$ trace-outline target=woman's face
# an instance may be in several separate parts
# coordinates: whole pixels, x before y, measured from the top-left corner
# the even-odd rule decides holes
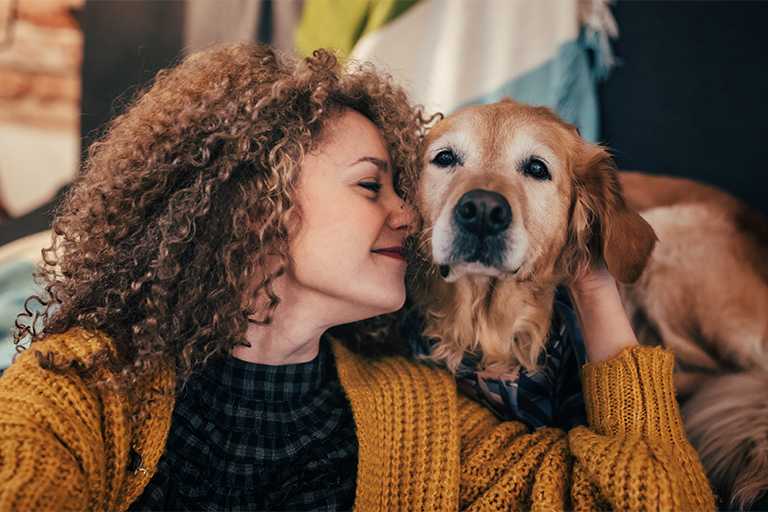
[[[373,123],[356,111],[347,110],[343,115],[328,125],[319,148],[307,154],[299,173],[297,195],[302,218],[288,245],[292,263],[281,291],[304,306],[303,311],[316,315],[330,326],[359,320],[399,309],[405,301],[404,278],[406,267],[403,241],[410,231],[415,216],[393,189],[393,170],[385,140]]]

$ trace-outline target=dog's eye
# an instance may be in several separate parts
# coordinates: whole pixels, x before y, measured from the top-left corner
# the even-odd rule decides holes
[[[538,180],[551,180],[551,175],[546,165],[541,161],[537,159],[531,159],[526,165],[524,169],[525,174],[530,176]]]
[[[455,154],[450,150],[443,150],[436,155],[431,162],[432,163],[440,167],[448,167],[452,166],[457,163],[458,160]]]

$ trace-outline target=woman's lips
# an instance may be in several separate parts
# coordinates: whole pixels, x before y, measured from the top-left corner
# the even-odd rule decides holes
[[[375,253],[384,255],[398,260],[405,261],[406,252],[404,247],[389,247],[387,248],[378,249],[373,251]]]

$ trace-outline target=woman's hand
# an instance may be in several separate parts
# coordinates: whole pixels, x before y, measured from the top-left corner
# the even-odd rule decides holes
[[[585,344],[587,362],[595,362],[603,360],[619,353],[624,348],[638,343],[625,312],[620,297],[615,281],[603,263],[593,268],[582,278],[566,287],[574,307]]]

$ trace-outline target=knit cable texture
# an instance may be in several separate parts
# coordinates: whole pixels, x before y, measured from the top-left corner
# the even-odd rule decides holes
[[[664,350],[639,347],[627,349],[609,361],[585,366],[583,370],[585,397],[591,428],[579,427],[568,433],[550,427],[533,430],[518,422],[500,422],[490,410],[456,393],[455,384],[447,371],[398,358],[373,361],[359,358],[336,344],[335,349],[340,377],[351,401],[360,440],[360,461],[356,510],[373,510],[716,510],[713,496],[697,456],[685,437],[672,385],[672,355]]]
[[[675,395],[672,376],[674,364],[672,354],[660,348],[632,347],[625,350],[607,362],[585,366],[582,373],[583,386],[588,406],[590,430],[580,426],[569,433],[571,447],[582,473],[601,488],[613,508],[627,510],[716,510],[712,489],[704,476],[703,466],[686,436]]]
[[[171,403],[157,392],[163,382],[173,382],[172,372],[161,368],[150,382],[134,387],[129,393],[90,389],[77,375],[60,375],[41,369],[34,355],[35,351],[48,352],[85,362],[95,351],[110,346],[104,335],[89,335],[80,329],[74,329],[63,335],[51,337],[20,354],[15,362],[0,379],[0,510],[119,510],[127,507],[149,480],[163,449],[170,420]],[[132,431],[130,419],[140,402],[153,400],[157,405],[138,431]],[[140,465],[135,471],[128,470],[132,451],[141,457]]]
[[[499,421],[488,408],[457,394],[454,378],[446,370],[402,358],[367,359],[351,353],[336,342],[333,346],[339,376],[352,405],[360,446],[355,509],[364,511],[449,510],[716,510],[713,496],[697,456],[685,437],[672,385],[672,355],[664,350],[639,347],[627,349],[608,361],[583,367],[582,377],[590,428],[579,427],[567,433],[550,427],[531,431],[521,423]],[[155,471],[168,434],[173,401],[158,391],[175,382],[171,367],[161,367],[150,381],[121,392],[89,388],[79,377],[41,370],[33,354],[36,349],[86,361],[95,350],[110,346],[107,338],[77,329],[38,343],[21,355],[0,380],[0,510],[124,510],[141,492]],[[148,403],[151,414],[134,428],[129,418]]]
[[[365,511],[456,510],[458,503],[459,440],[456,421],[457,405],[454,380],[450,374],[428,365],[410,362],[402,358],[391,358],[364,360],[360,365],[356,357],[337,342],[333,346],[340,380],[350,400],[358,433],[359,455],[355,509]],[[430,393],[424,391],[433,387],[446,393]]]

